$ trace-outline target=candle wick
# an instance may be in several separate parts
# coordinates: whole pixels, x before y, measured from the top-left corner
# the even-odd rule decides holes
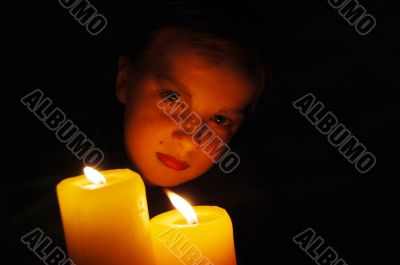
[[[197,225],[198,223],[198,221],[197,220],[193,220],[188,224],[193,225]]]

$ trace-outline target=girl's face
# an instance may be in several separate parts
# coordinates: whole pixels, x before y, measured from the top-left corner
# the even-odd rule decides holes
[[[201,55],[180,49],[166,52],[142,72],[136,74],[126,59],[121,58],[117,78],[117,96],[120,102],[125,104],[124,133],[125,141],[125,148],[129,157],[138,168],[142,177],[148,184],[167,187],[176,185],[197,178],[213,166],[213,161],[195,140],[195,136],[186,132],[182,124],[177,124],[170,115],[166,114],[160,106],[159,102],[184,106],[188,106],[181,118],[190,113],[201,118],[202,125],[207,124],[211,130],[227,144],[238,129],[244,117],[243,112],[252,100],[254,90],[242,76],[233,70],[219,65],[211,65]],[[196,122],[187,126],[202,126]]]

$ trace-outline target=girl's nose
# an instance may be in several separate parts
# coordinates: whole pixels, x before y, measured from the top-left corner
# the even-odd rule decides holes
[[[172,133],[172,138],[176,139],[181,147],[186,151],[192,151],[197,149],[198,147],[198,145],[192,136],[192,134],[189,134],[180,128],[176,128]]]

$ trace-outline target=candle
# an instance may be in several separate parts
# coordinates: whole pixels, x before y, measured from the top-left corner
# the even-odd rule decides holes
[[[215,206],[196,206],[192,208],[189,204],[176,194],[168,190],[167,194],[177,209],[157,215],[150,220],[151,231],[156,264],[159,265],[226,265],[235,265],[236,263],[232,223],[228,213],[222,208]]]
[[[144,265],[153,264],[150,236],[149,218],[144,183],[138,174],[128,169],[118,169],[99,172],[90,168],[85,168],[85,175],[69,178],[62,181],[57,185],[57,193],[69,257],[78,265]]]

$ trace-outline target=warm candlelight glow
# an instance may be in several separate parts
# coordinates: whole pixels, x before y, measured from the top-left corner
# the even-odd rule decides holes
[[[64,264],[95,265],[154,265],[154,260],[152,249],[152,243],[148,212],[145,186],[140,175],[128,169],[115,169],[103,171],[98,171],[92,168],[84,168],[84,174],[64,179],[57,186],[57,193],[67,247],[68,255],[74,262],[64,262]],[[57,254],[48,263],[60,264]]]
[[[169,190],[165,189],[165,191],[171,202],[174,206],[185,218],[188,224],[198,224],[198,219],[196,214],[194,210],[190,204],[184,199],[180,196],[173,192]]]
[[[84,173],[87,179],[91,181],[92,183],[97,184],[105,184],[106,182],[106,180],[104,176],[98,171],[93,168],[89,167],[85,167],[84,169]]]

